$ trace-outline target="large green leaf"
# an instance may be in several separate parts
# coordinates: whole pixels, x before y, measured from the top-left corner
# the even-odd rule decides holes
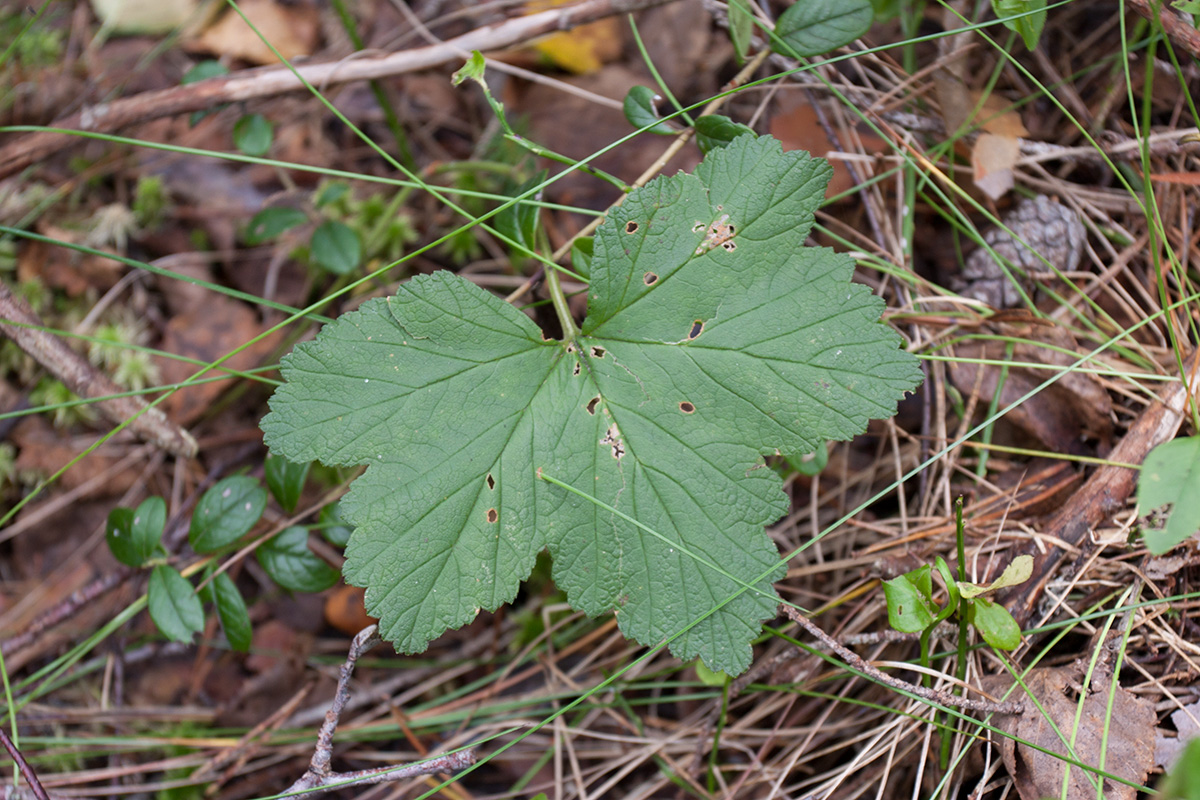
[[[407,653],[422,650],[430,639],[512,599],[543,547],[554,557],[554,577],[574,606],[593,616],[613,609],[624,633],[648,645],[685,631],[670,643],[675,654],[736,675],[750,664],[750,643],[778,602],[771,584],[785,572],[776,547],[762,529],[789,509],[779,476],[762,465],[766,454],[812,452],[827,439],[846,439],[862,431],[870,419],[893,415],[897,399],[920,380],[915,358],[899,349],[900,337],[878,321],[883,301],[851,281],[852,259],[803,245],[831,172],[828,165],[767,138],[741,137],[709,155],[694,173],[656,179],[613,210],[596,235],[587,318],[575,341],[548,341],[525,314],[463,279],[444,272],[413,278],[395,297],[374,300],[334,322],[283,360],[284,385],[277,390],[263,427],[270,449],[292,460],[369,466],[342,503],[356,529],[346,550],[345,578],[367,588],[366,602],[383,635]],[[541,473],[579,488],[657,532],[663,540],[594,503],[537,478]]]

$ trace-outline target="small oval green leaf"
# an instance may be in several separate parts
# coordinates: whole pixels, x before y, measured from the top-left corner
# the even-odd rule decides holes
[[[721,115],[706,115],[698,118],[695,123],[696,138],[697,144],[701,151],[706,154],[713,150],[725,147],[736,138],[745,134],[754,135],[754,131],[746,125],[735,122],[728,117]]]
[[[1028,580],[1032,573],[1033,563],[1032,556],[1022,555],[1016,557],[1004,570],[1000,576],[990,584],[982,586],[965,582],[957,582],[957,586],[962,596],[971,599],[1007,587],[1020,584]]]
[[[273,138],[273,125],[262,115],[257,113],[243,116],[235,123],[233,131],[233,138],[235,146],[247,155],[258,157],[266,155],[270,148]]]
[[[222,572],[216,576],[210,584],[210,595],[213,600],[221,626],[232,649],[241,652],[248,652],[252,639],[251,623],[245,602],[235,583],[227,573]]]
[[[573,270],[584,278],[589,278],[594,251],[594,238],[590,236],[576,238],[572,244],[571,253],[571,265]]]
[[[168,639],[190,644],[196,634],[203,630],[204,617],[202,605],[191,584],[176,570],[160,563],[151,573],[148,590],[148,611],[155,624]]]
[[[935,617],[932,600],[932,589],[931,566],[925,565],[915,570],[882,583],[887,605],[889,623],[894,630],[911,633],[923,631],[934,622]]]
[[[874,9],[870,0],[798,0],[780,15],[772,42],[772,49],[781,54],[794,57],[812,57],[827,53],[856,40],[868,31],[874,18]]]
[[[326,505],[322,508],[319,515],[320,532],[327,541],[337,547],[345,547],[348,542],[353,531],[353,527],[343,518],[340,501]]]
[[[318,226],[313,233],[310,244],[310,252],[314,263],[321,268],[335,275],[348,274],[360,265],[362,257],[362,247],[357,233],[344,223],[334,220],[329,220]]]
[[[153,496],[142,502],[136,511],[125,508],[116,508],[109,514],[106,529],[106,538],[109,548],[118,561],[129,566],[137,567],[143,565],[156,551],[165,527],[166,515],[165,501],[161,497]]]
[[[748,51],[754,27],[753,12],[748,0],[728,0],[728,16],[730,37],[739,63],[743,62]]]
[[[993,10],[999,20],[1008,28],[1018,33],[1029,51],[1035,50],[1047,18],[1046,0],[992,0]]]
[[[713,670],[708,667],[701,661],[698,661],[694,664],[699,680],[707,686],[722,688],[728,684],[731,678],[727,673],[719,670]]]
[[[652,89],[641,85],[634,85],[628,92],[623,102],[623,108],[627,121],[634,127],[639,129],[651,125],[646,132],[662,135],[672,135],[676,133],[666,122],[662,121],[655,105],[656,101],[661,99]]]
[[[231,544],[250,530],[262,515],[266,504],[267,494],[254,479],[244,476],[236,476],[220,480],[202,496],[193,515],[189,532],[189,541],[198,553],[213,552]]]
[[[275,582],[289,590],[303,592],[320,592],[332,586],[338,580],[338,572],[314,554],[308,547],[308,531],[303,526],[294,526],[286,529],[257,549],[256,556],[259,562]]]
[[[293,512],[302,493],[311,463],[295,464],[280,456],[268,455],[264,464],[264,471],[267,485],[272,495],[283,509],[289,513]]]
[[[988,644],[997,649],[1010,650],[1016,649],[1020,645],[1021,637],[1020,629],[1013,617],[1004,607],[985,597],[978,597],[971,602],[970,620]]]
[[[521,201],[502,210],[495,216],[495,226],[499,233],[531,251],[536,251],[537,233],[540,222],[540,207],[526,201]],[[546,170],[541,170],[535,176],[516,187],[509,194],[513,197],[519,197],[544,182],[548,174]],[[527,199],[541,200],[540,192]]]
[[[218,61],[210,59],[199,62],[185,72],[181,80],[181,85],[187,85],[211,78],[229,74],[229,69],[224,65]]]
[[[243,237],[246,243],[252,246],[261,244],[274,238],[285,231],[303,224],[308,220],[305,214],[299,209],[287,207],[273,207],[262,210],[252,217]]]

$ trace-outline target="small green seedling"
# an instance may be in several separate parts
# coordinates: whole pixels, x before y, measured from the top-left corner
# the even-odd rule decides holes
[[[224,572],[216,574],[212,564],[202,574],[209,579],[199,595],[188,579],[168,563],[168,555],[161,544],[167,520],[166,504],[162,497],[152,496],[135,509],[115,508],[108,516],[105,539],[116,560],[130,567],[149,569],[148,610],[152,620],[165,637],[174,641],[189,642],[204,628],[203,602],[212,603],[231,648],[241,651],[250,649],[251,627],[246,604],[234,581]],[[267,493],[254,478],[236,475],[219,481],[201,496],[190,521],[188,541],[198,554],[218,554],[233,549],[258,522],[266,507]],[[307,548],[307,529],[293,526],[259,546],[255,554],[270,577],[281,586],[292,591],[320,592],[337,581],[337,573]],[[309,465],[294,465],[277,458],[268,462],[268,482],[275,500],[286,509],[294,508]],[[336,509],[321,514],[340,523]],[[326,530],[335,530],[332,522]]]
[[[897,631],[920,634],[922,665],[928,666],[928,641],[935,627],[959,609],[960,601],[966,601],[967,615],[966,622],[973,625],[987,643],[998,649],[1013,650],[1020,644],[1020,629],[1009,612],[986,595],[1005,587],[1017,585],[1029,579],[1032,569],[1032,558],[1024,554],[1014,559],[996,581],[984,586],[957,580],[941,555],[936,558],[936,568],[945,588],[946,602],[940,605],[934,598],[932,574],[934,570],[929,564],[883,583],[888,610],[889,624]]]

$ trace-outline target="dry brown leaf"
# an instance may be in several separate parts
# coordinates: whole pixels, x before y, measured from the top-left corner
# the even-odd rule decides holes
[[[600,20],[546,36],[534,42],[533,47],[560,68],[576,74],[588,74],[598,71],[603,64],[614,60],[620,56],[623,48],[621,33],[621,22],[615,17],[608,17]],[[534,0],[525,5],[526,13],[531,14],[548,10],[574,0]]]
[[[272,0],[241,0],[239,8],[246,19],[231,10],[227,12],[197,38],[188,43],[190,48],[215,55],[244,60],[256,64],[273,64],[279,60],[259,35],[271,43],[283,58],[289,60],[312,53],[316,49],[320,32],[319,14],[315,8],[305,5],[284,5]]]
[[[1076,760],[1141,785],[1154,765],[1156,714],[1152,705],[1138,698],[1097,670],[1081,710],[1075,689],[1084,676],[1079,665],[1057,668],[1035,668],[1025,677],[1029,693],[1042,707],[1026,699],[1023,714],[999,719],[997,726],[1007,735],[1000,743],[1001,756],[1022,800],[1034,800],[1062,796],[1064,775],[1069,767],[1066,800],[1096,800],[1095,783],[1101,783],[1105,800],[1136,800],[1137,789],[1069,764],[1051,753],[1068,753],[1068,747],[1059,734],[1072,743]],[[984,689],[998,698],[1012,682],[1004,675],[983,680]],[[1018,738],[1052,752],[1048,753],[1014,740]],[[1009,699],[1020,699],[1021,693],[1018,688]],[[1113,707],[1109,716],[1110,694]]]
[[[1045,389],[1009,411],[1003,419],[1020,428],[1054,452],[1083,453],[1082,440],[1086,437],[1107,444],[1112,435],[1113,415],[1111,399],[1095,376],[1089,373],[1069,372]],[[1076,361],[1077,346],[1069,332],[1060,327],[995,325],[997,335],[1032,340],[1015,346],[1011,361],[1037,363],[1066,368]],[[950,375],[955,386],[966,395],[978,389],[984,408],[999,386],[1002,367],[992,364],[980,364],[955,361],[950,363]],[[1044,382],[1053,373],[1044,369],[1013,367],[1008,370],[1000,396],[1000,407],[1007,407]],[[1006,342],[970,341],[955,347],[955,355],[960,358],[998,360],[1005,359]]]
[[[166,352],[197,359],[206,363],[214,361],[254,338],[261,332],[262,328],[254,311],[239,301],[220,295],[211,295],[206,303],[171,318],[166,327],[160,348]],[[194,385],[173,393],[164,403],[164,409],[172,419],[183,425],[187,425],[199,418],[223,395],[227,393],[232,383],[226,381],[212,381]],[[245,370],[258,366],[261,360],[267,357],[279,341],[279,336],[275,335],[255,343],[223,364],[228,369]],[[156,359],[164,382],[173,383],[185,380],[197,371],[196,365],[176,359],[161,357]]]
[[[978,112],[974,115],[974,119],[984,131],[995,135],[1019,138],[1027,137],[1029,133],[1023,123],[1019,113],[1005,97],[992,93],[984,96],[978,91],[973,91],[971,95],[974,106],[979,108]],[[984,98],[980,106],[980,97]]]
[[[838,149],[837,145],[829,139],[819,121],[816,112],[810,104],[804,103],[792,109],[775,115],[770,122],[769,133],[781,141],[784,150],[803,150],[819,157],[827,157],[827,154]],[[833,176],[826,190],[825,197],[830,198],[854,188],[854,183],[844,160],[832,157],[829,162],[833,169]],[[888,146],[881,138],[869,133],[862,133],[861,139],[867,153],[873,155],[888,152]]]
[[[1011,136],[982,133],[978,137],[973,147],[971,156],[974,184],[987,196],[994,201],[1006,194],[1014,185],[1013,169],[1020,155],[1020,144],[1018,139]]]

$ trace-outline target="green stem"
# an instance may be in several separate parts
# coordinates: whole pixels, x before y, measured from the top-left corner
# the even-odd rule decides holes
[[[562,289],[557,267],[546,266],[547,285],[555,311],[561,325],[563,334],[563,341],[568,342],[572,341],[579,336],[579,330],[575,324],[570,311],[565,294]]]

